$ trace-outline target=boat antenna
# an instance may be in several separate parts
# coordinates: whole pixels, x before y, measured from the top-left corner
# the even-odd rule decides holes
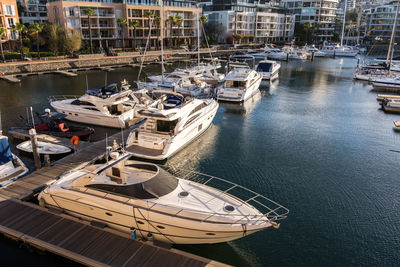
[[[121,129],[122,143],[122,152],[125,152],[124,139],[124,131],[122,127]]]
[[[392,31],[389,48],[387,56],[386,64],[387,62],[390,71],[390,66],[392,62],[392,58],[394,53],[394,39],[396,31],[398,16],[399,11],[399,7],[400,1],[398,1],[397,4],[395,17],[393,26]]]
[[[341,47],[343,47],[343,42],[345,27],[346,16],[347,8],[347,0],[345,0],[344,12],[344,16],[342,29],[341,40]]]
[[[146,56],[148,44],[149,44],[152,29],[153,19],[154,21],[154,16],[149,19],[149,31],[146,42],[145,49],[141,58],[141,62],[140,67],[137,78],[137,82],[139,82],[139,80],[142,70],[145,56]]]
[[[86,79],[86,86],[87,90],[89,90],[88,85],[88,79],[87,74],[85,75]]]
[[[28,107],[26,107],[27,119],[27,124],[30,125],[30,117]]]
[[[199,4],[198,0],[196,2],[196,6],[197,10],[196,12],[197,28],[197,39],[198,51],[197,49],[198,55],[198,65],[200,65],[200,26],[199,28],[200,24],[200,21],[198,9],[199,9]]]
[[[35,128],[35,124],[33,114],[33,109],[31,105],[30,108],[30,113],[32,120],[32,128]]]
[[[2,135],[2,127],[1,114],[1,110],[0,112],[0,135]]]
[[[160,28],[161,50],[161,68],[162,78],[162,82],[164,82],[164,70],[165,72],[164,65],[164,53],[163,49],[164,43],[164,15],[163,0],[159,0],[160,8]]]

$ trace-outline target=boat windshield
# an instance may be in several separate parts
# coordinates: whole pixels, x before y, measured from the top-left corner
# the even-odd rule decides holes
[[[273,63],[260,63],[257,68],[257,71],[262,72],[269,72],[271,70],[272,64]]]
[[[226,87],[235,88],[240,88],[245,87],[246,83],[246,81],[241,81],[227,80],[226,83]]]
[[[154,165],[150,164],[141,164],[136,163],[124,165],[127,167],[131,167],[137,169],[141,169],[148,172],[152,171],[156,172],[158,170],[157,174],[150,179],[140,183],[134,184],[125,185],[107,184],[90,184],[86,185],[86,187],[94,189],[113,194],[119,195],[130,198],[143,199],[148,199],[159,198],[170,193],[175,190],[179,183],[178,179],[169,173],[162,169]]]

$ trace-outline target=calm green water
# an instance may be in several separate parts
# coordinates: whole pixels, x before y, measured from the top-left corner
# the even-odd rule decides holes
[[[291,213],[278,230],[269,229],[230,243],[210,245],[177,246],[181,249],[230,264],[264,266],[316,265],[335,266],[347,265],[396,266],[400,261],[400,152],[400,135],[392,131],[392,120],[399,120],[400,116],[385,114],[378,108],[375,95],[366,83],[353,82],[352,74],[356,59],[316,59],[316,62],[296,62],[282,63],[279,81],[263,87],[261,92],[243,106],[222,104],[212,126],[203,136],[167,162],[172,167],[192,169],[231,180],[265,195],[289,208]],[[46,96],[60,94],[82,94],[86,87],[85,72],[76,77],[72,78],[50,75],[24,78],[21,84],[15,85],[0,81],[0,105],[5,129],[18,123],[17,114],[25,115],[25,107],[29,105],[40,111],[47,105]],[[0,240],[0,248],[11,252],[2,256],[21,255],[20,261],[50,264],[58,261],[50,256],[33,255],[6,242]],[[107,73],[107,81],[118,81],[125,78],[131,81],[136,80],[137,70],[126,68]],[[89,87],[103,86],[106,74],[102,72],[88,72]],[[114,130],[97,128],[95,139],[103,138],[107,131],[110,135]],[[159,67],[155,65],[146,68],[145,72],[157,72]]]

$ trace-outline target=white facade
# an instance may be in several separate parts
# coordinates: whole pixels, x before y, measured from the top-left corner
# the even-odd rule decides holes
[[[314,25],[318,25],[317,29],[314,34],[314,38],[319,41],[330,40],[334,36],[335,26],[335,22],[337,7],[340,0],[282,0],[281,2],[283,6],[289,10],[292,14],[296,15],[296,23],[303,24],[310,21]]]
[[[294,16],[279,13],[259,12],[249,12],[227,11],[213,11],[204,13],[208,18],[209,23],[217,27],[223,27],[226,34],[218,36],[220,41],[223,41],[227,35],[241,36],[240,41],[245,43],[252,42],[263,42],[270,41],[289,40],[293,37],[294,31]]]

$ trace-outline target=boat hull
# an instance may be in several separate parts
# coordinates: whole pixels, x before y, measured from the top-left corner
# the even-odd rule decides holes
[[[249,88],[245,89],[244,94],[243,94],[240,96],[232,96],[220,94],[218,91],[217,99],[218,101],[233,102],[243,102],[250,98],[251,97],[259,91],[259,87],[261,83],[262,79],[262,75],[261,74],[258,78]]]

